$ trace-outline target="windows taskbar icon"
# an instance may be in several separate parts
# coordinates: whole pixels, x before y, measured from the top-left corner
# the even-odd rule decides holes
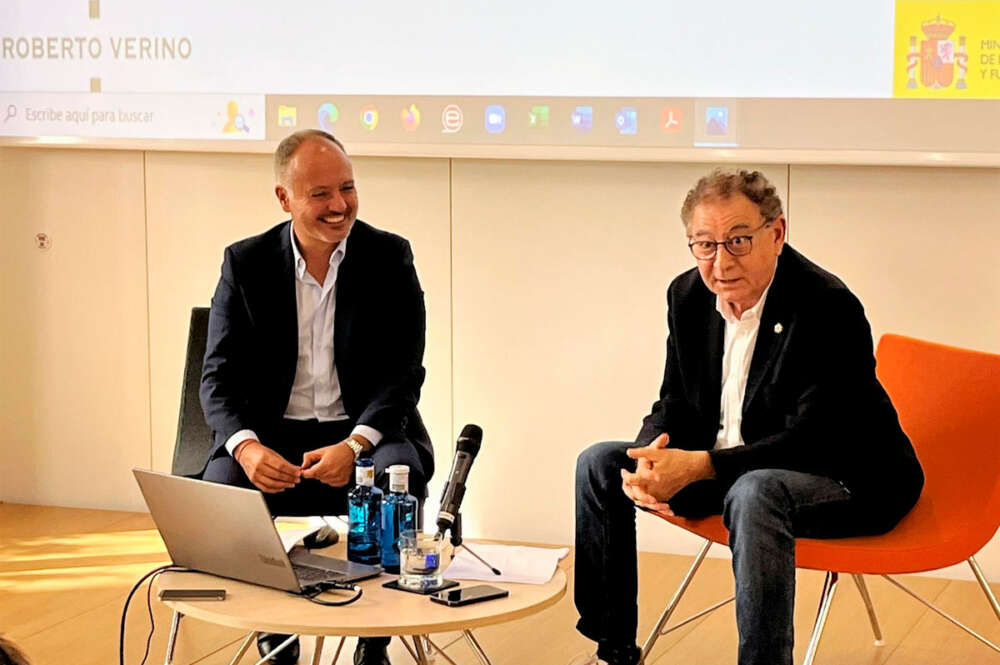
[[[615,125],[620,135],[636,135],[638,130],[637,108],[625,106],[619,109],[615,116]]]
[[[464,120],[461,108],[455,104],[450,104],[445,106],[442,113],[442,134],[452,134],[457,133],[462,129]]]
[[[541,129],[548,128],[549,124],[549,107],[546,105],[536,105],[529,110],[528,119],[528,126],[532,129]]]
[[[317,122],[322,129],[327,132],[333,132],[334,126],[339,118],[339,110],[336,105],[330,102],[325,102],[319,106],[317,113]]]
[[[488,133],[495,134],[502,133],[506,127],[506,111],[503,106],[494,104],[487,107],[485,113],[485,128]]]
[[[278,127],[296,127],[297,123],[297,114],[298,110],[296,106],[278,105],[277,121]]]
[[[570,118],[572,127],[579,132],[588,132],[592,130],[593,126],[593,106],[577,106],[571,114]]]
[[[402,108],[401,115],[401,120],[404,130],[408,132],[413,132],[417,130],[420,125],[421,119],[421,113],[418,107],[414,104],[410,104],[409,107]]]
[[[669,106],[661,108],[661,116],[660,127],[664,132],[673,133],[680,132],[682,128],[683,112],[681,108],[677,106]]]
[[[362,107],[360,113],[360,121],[363,128],[369,131],[373,131],[377,127],[379,120],[379,114],[378,109],[373,105],[369,104]]]

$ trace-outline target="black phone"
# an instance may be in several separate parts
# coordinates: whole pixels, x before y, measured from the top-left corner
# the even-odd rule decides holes
[[[431,601],[452,607],[456,607],[498,598],[509,597],[509,591],[488,585],[478,585],[469,587],[440,591],[430,595]]]
[[[225,589],[161,589],[158,596],[160,601],[180,601],[203,600],[223,600],[227,597]]]

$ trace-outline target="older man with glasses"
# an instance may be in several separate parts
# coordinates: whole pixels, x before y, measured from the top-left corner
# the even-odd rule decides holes
[[[923,486],[923,473],[889,399],[875,375],[871,330],[860,302],[839,278],[814,264],[786,244],[787,225],[776,190],[760,172],[718,170],[701,179],[684,200],[681,217],[696,266],[674,279],[667,292],[669,333],[662,390],[634,441],[593,444],[579,456],[576,475],[576,605],[580,614],[577,630],[597,643],[597,655],[576,662],[634,665],[641,655],[636,645],[637,605],[636,509],[695,518],[720,512],[729,531],[735,579],[740,665],[790,665],[792,661],[796,537],[831,538],[885,533],[913,507]]]

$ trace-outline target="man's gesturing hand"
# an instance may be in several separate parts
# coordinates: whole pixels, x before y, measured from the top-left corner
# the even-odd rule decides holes
[[[339,487],[347,485],[350,480],[355,461],[354,451],[342,441],[338,444],[322,447],[304,454],[302,468],[302,476],[308,478],[314,478],[332,486]]]
[[[240,443],[234,451],[234,457],[241,466],[254,486],[266,493],[277,493],[296,485],[300,479],[300,469],[287,461],[275,451],[263,445],[259,440],[249,439]]]

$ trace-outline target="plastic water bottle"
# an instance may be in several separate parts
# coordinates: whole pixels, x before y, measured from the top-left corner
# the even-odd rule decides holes
[[[417,499],[408,493],[408,481],[409,467],[405,465],[394,465],[387,468],[390,476],[389,493],[382,498],[382,535],[381,560],[383,568],[388,572],[398,573],[400,568],[399,537],[404,532],[415,532],[416,526]]]
[[[370,458],[361,458],[356,461],[355,475],[356,485],[348,495],[350,525],[348,534],[347,555],[349,561],[372,565],[381,563],[381,510],[384,492],[374,486],[374,461]]]

